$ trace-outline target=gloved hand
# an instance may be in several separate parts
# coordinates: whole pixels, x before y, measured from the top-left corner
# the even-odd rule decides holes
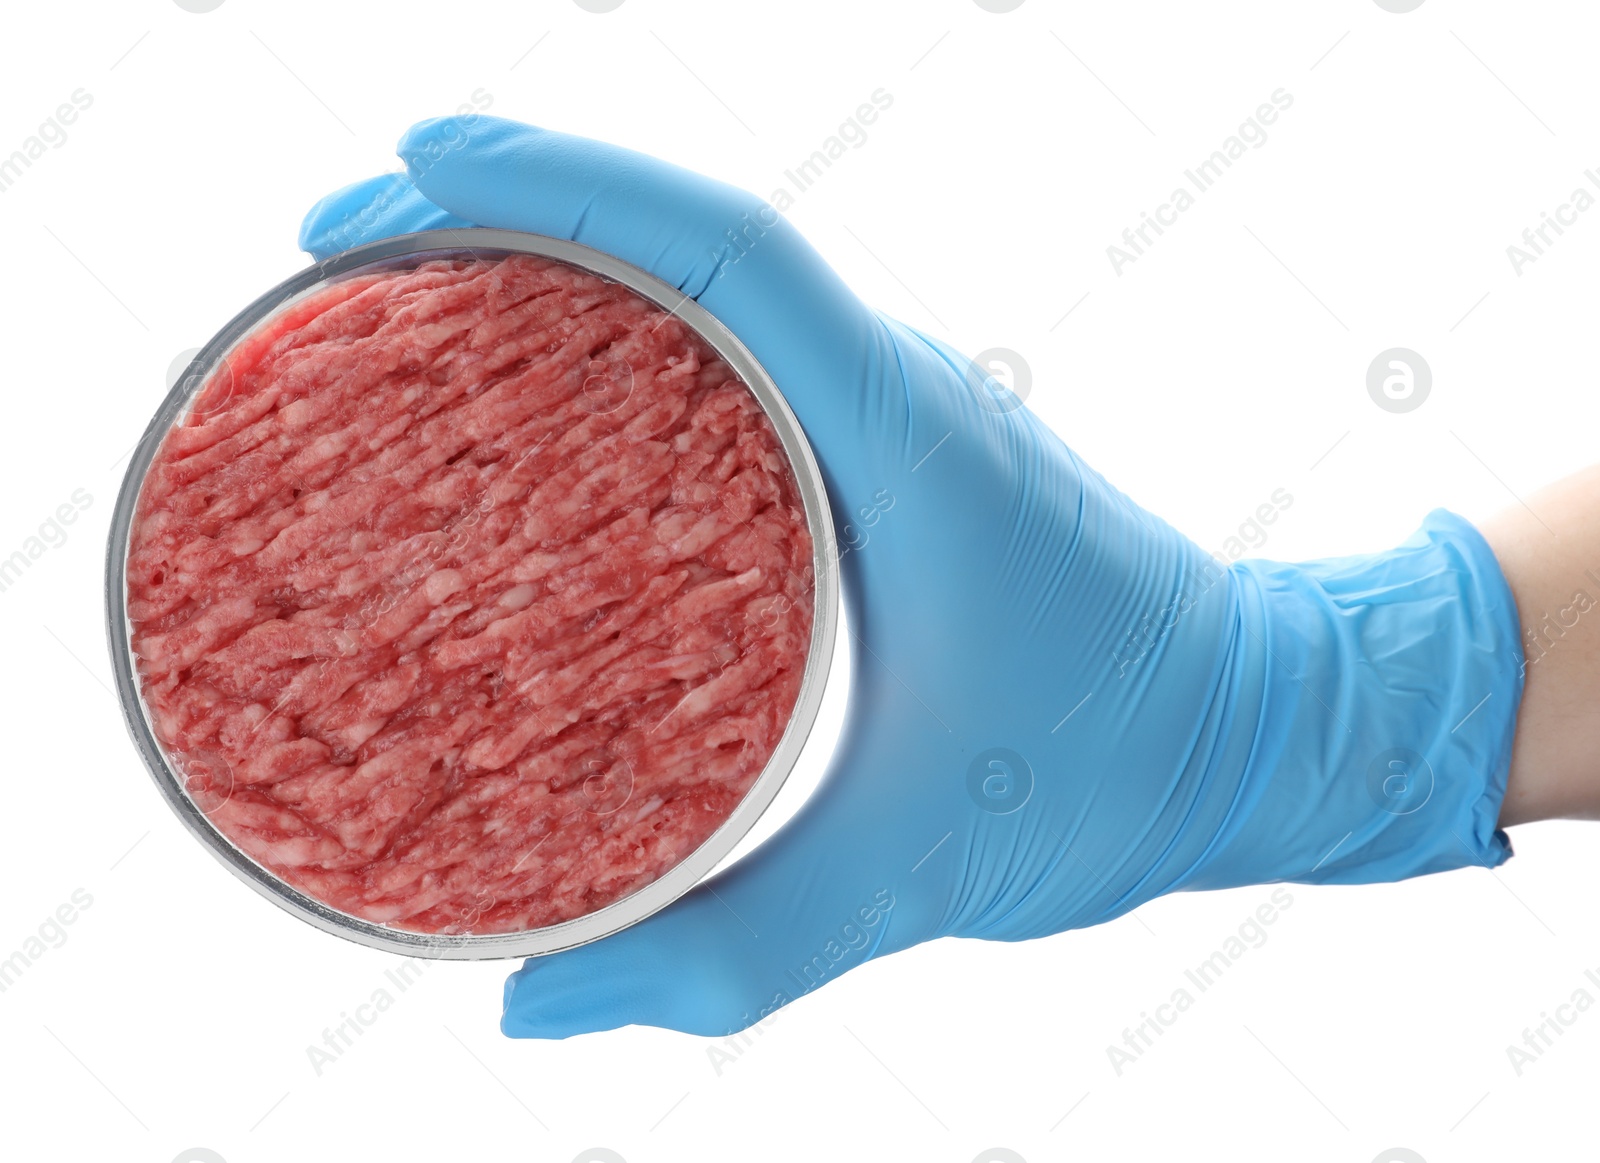
[[[1510,848],[1496,825],[1522,680],[1516,606],[1488,546],[1468,522],[1438,509],[1402,547],[1370,556],[1291,565],[1265,561],[1220,562],[1107,484],[1007,390],[945,345],[864,306],[788,222],[754,196],[637,153],[497,118],[423,121],[399,145],[408,171],[356,184],[321,201],[305,220],[300,243],[318,257],[389,234],[471,223],[571,238],[640,266],[697,299],[747,344],[787,396],[821,462],[840,538],[847,616],[854,636],[848,720],[824,783],[793,820],[748,858],[644,922],[593,944],[530,961],[508,980],[502,1029],[512,1036],[557,1037],[639,1023],[711,1035],[732,1033],[866,960],[945,935],[1020,940],[1107,921],[1167,891],[1281,881],[1367,882],[1504,860]]]

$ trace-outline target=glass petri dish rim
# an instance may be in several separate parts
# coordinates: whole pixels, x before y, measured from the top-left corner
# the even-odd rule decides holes
[[[233,873],[279,907],[322,930],[366,946],[401,955],[450,960],[476,960],[538,956],[581,945],[632,926],[685,894],[737,846],[766,810],[797,763],[820,709],[832,658],[839,613],[838,552],[823,476],[804,432],[775,381],[738,338],[692,297],[628,262],[573,241],[519,231],[472,227],[403,234],[352,248],[299,271],[247,305],[200,350],[159,407],[133,451],[112,514],[106,561],[106,615],[112,668],[124,720],[140,756],[163,797],[185,826]],[[242,340],[279,312],[330,283],[376,270],[405,268],[438,257],[499,257],[516,253],[537,255],[566,263],[620,284],[682,319],[731,366],[765,411],[791,464],[813,542],[813,627],[799,693],[785,730],[767,763],[737,807],[701,845],[651,883],[591,913],[550,926],[502,934],[428,934],[375,923],[334,908],[293,887],[239,849],[195,803],[155,735],[134,662],[127,606],[126,567],[134,514],[148,469],[165,434],[180,420],[211,373]]]

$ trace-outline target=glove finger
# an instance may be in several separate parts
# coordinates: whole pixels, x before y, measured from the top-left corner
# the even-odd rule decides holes
[[[897,366],[894,344],[884,328],[792,226],[761,199],[742,190],[634,151],[506,120],[480,116],[470,122],[450,117],[420,122],[405,134],[397,149],[418,189],[439,206],[481,225],[528,231],[578,241],[643,268],[701,303],[733,331],[771,372],[822,452],[838,466],[889,441],[897,451],[907,408],[902,390],[887,391]]]
[[[397,149],[417,187],[438,204],[482,224],[527,230],[577,241],[626,259],[698,299],[717,278],[736,274],[746,282],[758,279],[792,294],[797,280],[826,284],[827,291],[859,314],[859,304],[791,227],[761,199],[741,189],[632,150],[499,118],[479,117],[466,130],[461,119],[450,117],[418,122],[403,136]]]
[[[469,222],[430,202],[405,174],[386,173],[347,186],[319,200],[304,217],[299,236],[299,247],[320,260],[365,242],[400,234],[440,228],[470,226]]]
[[[828,779],[792,820],[746,858],[662,911],[608,938],[528,962],[507,980],[501,1030],[513,1037],[556,1038],[638,1024],[710,1036],[734,1033],[867,961],[939,936],[962,865],[963,838],[949,838],[943,858],[915,867],[939,834],[930,827],[885,828],[905,812],[892,806],[883,783],[852,777],[838,761]],[[895,750],[887,738],[873,749],[852,747],[847,736],[844,750],[857,758],[847,766],[858,774],[870,749],[881,759]]]

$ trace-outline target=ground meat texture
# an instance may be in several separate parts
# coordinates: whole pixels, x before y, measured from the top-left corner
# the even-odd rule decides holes
[[[517,932],[583,916],[648,884],[699,846],[735,808],[771,756],[796,702],[812,626],[812,543],[790,465],[764,411],[730,367],[680,319],[614,283],[550,260],[517,255],[497,260],[446,260],[339,281],[290,306],[234,348],[161,444],[142,486],[126,567],[132,645],[153,729],[197,804],[237,847],[289,884],[344,913],[405,930],[444,934]]]

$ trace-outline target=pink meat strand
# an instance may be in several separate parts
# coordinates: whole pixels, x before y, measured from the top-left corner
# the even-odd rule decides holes
[[[745,384],[681,321],[618,285],[547,259],[517,255],[498,260],[442,260],[336,283],[290,306],[236,347],[160,446],[142,489],[127,562],[133,649],[155,732],[196,801],[233,844],[291,885],[344,913],[407,930],[446,934],[518,932],[580,917],[639,890],[698,848],[738,805],[775,750],[798,696],[813,616],[812,546],[793,474],[770,422]]]

